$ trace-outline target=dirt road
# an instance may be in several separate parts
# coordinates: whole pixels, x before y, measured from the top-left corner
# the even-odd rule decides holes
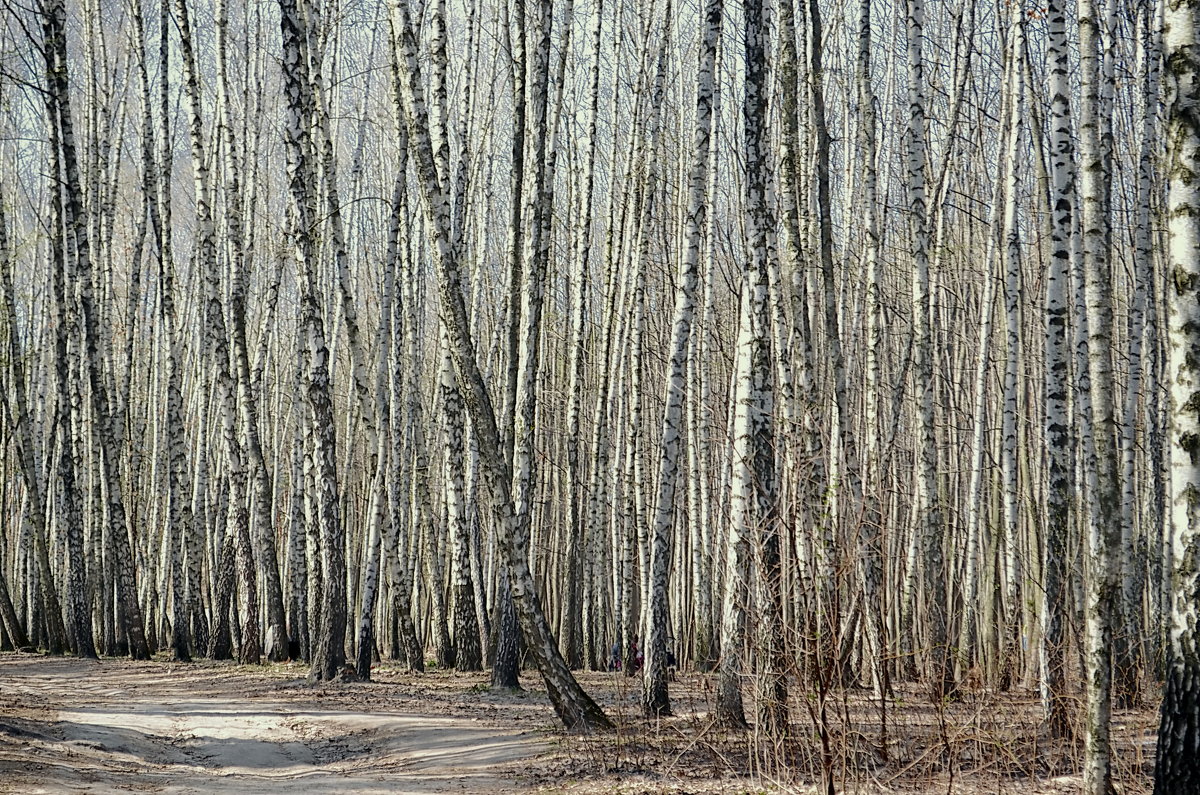
[[[536,729],[552,721],[550,707],[537,698],[494,695],[476,687],[484,678],[444,674],[422,677],[418,685],[380,671],[377,682],[310,686],[303,682],[304,668],[280,666],[258,670],[211,663],[135,663],[123,660],[94,661],[0,654],[0,793],[139,792],[184,793],[441,793],[525,792],[520,776],[521,763],[545,750],[545,741]]]

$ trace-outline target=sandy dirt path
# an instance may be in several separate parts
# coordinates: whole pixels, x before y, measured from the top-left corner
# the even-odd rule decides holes
[[[522,764],[546,750],[546,741],[537,728],[548,725],[553,715],[542,699],[495,695],[477,688],[484,678],[443,674],[406,681],[399,674],[378,673],[378,682],[308,686],[301,667],[250,669],[213,663],[177,664],[106,660],[102,662],[23,655],[0,655],[0,793],[138,792],[185,793],[440,793],[526,792],[521,779]]]

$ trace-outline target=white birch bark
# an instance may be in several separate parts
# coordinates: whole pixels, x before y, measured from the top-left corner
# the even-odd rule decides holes
[[[683,405],[685,393],[685,372],[695,306],[695,292],[698,276],[701,236],[711,199],[706,193],[712,123],[712,103],[714,75],[724,13],[723,0],[707,0],[702,10],[700,34],[700,58],[696,80],[696,121],[687,187],[687,205],[677,278],[659,456],[656,495],[653,516],[650,586],[642,705],[648,715],[670,714],[666,659],[667,649],[667,580],[679,463],[684,440]]]
[[[599,96],[601,37],[604,0],[598,0],[589,24],[588,50],[584,57],[591,63],[588,87],[587,145],[584,149],[579,205],[572,234],[573,288],[571,311],[571,335],[566,440],[568,496],[568,527],[571,534],[568,552],[571,569],[565,609],[566,632],[563,641],[568,662],[575,669],[584,663],[584,636],[589,630],[583,621],[584,573],[588,567],[585,558],[589,535],[582,504],[584,491],[579,459],[580,419],[583,400],[583,386],[587,313],[587,292],[590,286],[590,258]]]
[[[82,336],[81,365],[89,386],[91,415],[95,423],[105,483],[115,486],[105,490],[107,505],[107,529],[115,559],[114,563],[123,627],[131,655],[136,659],[150,659],[136,587],[133,555],[126,528],[126,509],[118,465],[120,431],[116,426],[108,389],[104,379],[98,313],[95,301],[92,257],[83,201],[83,190],[68,85],[68,51],[66,37],[66,10],[62,0],[52,0],[42,6],[42,42],[45,61],[51,124],[56,133],[56,156],[61,158],[62,221],[68,243],[68,288],[74,291],[79,308]]]
[[[1080,42],[1080,172],[1083,264],[1087,306],[1087,346],[1093,463],[1088,474],[1094,481],[1089,497],[1085,569],[1087,585],[1085,612],[1086,710],[1084,779],[1087,795],[1108,795],[1112,788],[1110,740],[1113,628],[1117,605],[1120,528],[1119,476],[1113,396],[1112,338],[1113,310],[1110,253],[1111,238],[1110,203],[1111,175],[1111,94],[1112,3],[1100,7],[1095,0],[1080,0],[1077,6]]]
[[[731,491],[730,553],[716,706],[718,719],[735,726],[746,725],[740,689],[745,663],[744,652],[748,583],[752,539],[758,552],[759,604],[760,723],[769,737],[781,737],[787,730],[787,688],[781,663],[782,655],[778,520],[776,511],[773,436],[773,406],[767,239],[771,220],[766,163],[766,123],[768,116],[766,29],[763,3],[753,0],[744,5],[744,52],[746,73],[743,119],[747,170],[746,197],[749,256],[742,272],[736,384],[734,392]]]
[[[1021,138],[1024,92],[1024,10],[1014,5],[1010,24],[1009,89],[1009,115],[1005,158],[1007,171],[1003,223],[1004,251],[1004,294],[1006,329],[1006,354],[1003,389],[1001,471],[1002,537],[1007,578],[1004,591],[1003,616],[999,617],[997,631],[1002,633],[1000,667],[1000,690],[1007,690],[1011,684],[1019,643],[1021,610],[1019,584],[1023,578],[1018,568],[1020,559],[1017,549],[1020,531],[1018,508],[1018,372],[1021,350],[1021,300],[1022,292],[1020,231],[1018,221],[1018,194],[1020,183],[1019,149]]]
[[[1046,522],[1043,583],[1045,591],[1042,634],[1043,648],[1042,701],[1051,736],[1065,738],[1071,730],[1070,703],[1065,687],[1068,555],[1072,500],[1071,432],[1069,410],[1070,380],[1070,342],[1068,334],[1068,312],[1072,263],[1076,189],[1070,109],[1069,58],[1063,0],[1049,0],[1047,13],[1050,110],[1049,140],[1052,196],[1051,245],[1045,304],[1046,329],[1045,358],[1045,443],[1048,457]]]
[[[591,698],[579,686],[566,665],[551,634],[536,591],[528,562],[528,534],[521,529],[510,491],[515,482],[506,459],[487,387],[480,371],[470,331],[464,298],[460,266],[450,246],[449,199],[438,177],[429,131],[430,123],[421,80],[421,71],[408,7],[404,0],[392,0],[390,7],[402,95],[408,124],[410,149],[416,164],[423,206],[429,226],[442,314],[448,332],[456,373],[478,439],[480,458],[502,533],[502,545],[519,620],[528,646],[541,672],[556,712],[570,730],[607,728],[612,724]]]
[[[1146,1],[1138,4],[1137,21],[1140,132],[1134,217],[1134,293],[1128,316],[1128,372],[1120,435],[1121,467],[1121,512],[1120,607],[1126,640],[1118,646],[1118,656],[1114,662],[1115,690],[1122,707],[1133,708],[1140,702],[1144,653],[1144,635],[1142,623],[1142,599],[1145,583],[1145,528],[1157,526],[1152,522],[1143,522],[1140,537],[1135,538],[1138,494],[1135,467],[1139,433],[1139,405],[1149,399],[1143,384],[1147,361],[1155,352],[1144,353],[1144,339],[1148,326],[1147,317],[1156,310],[1150,299],[1154,277],[1151,208],[1157,147],[1161,48],[1155,2]],[[1151,469],[1158,470],[1157,460],[1151,459]],[[1149,517],[1155,512],[1148,509],[1142,516]],[[1144,431],[1142,438],[1148,441],[1149,433]],[[1147,480],[1157,479],[1147,472]],[[1147,507],[1154,506],[1152,497]]]
[[[1195,599],[1200,585],[1200,442],[1200,359],[1200,290],[1200,166],[1200,9],[1190,0],[1166,0],[1163,30],[1164,82],[1166,102],[1168,258],[1168,369],[1171,379],[1170,477],[1172,596],[1165,690],[1158,734],[1154,795],[1183,795],[1200,787],[1200,754],[1195,753],[1200,737],[1200,606]]]
[[[279,0],[284,51],[285,137],[288,160],[288,178],[291,200],[292,234],[301,291],[300,303],[302,344],[307,360],[305,391],[312,414],[315,495],[318,513],[320,564],[313,567],[320,572],[320,622],[310,619],[314,649],[309,677],[323,681],[337,678],[345,661],[346,591],[344,534],[339,507],[335,429],[329,371],[329,357],[321,308],[318,301],[316,279],[316,247],[312,238],[315,216],[313,157],[310,135],[313,113],[307,50],[309,31],[295,0]]]

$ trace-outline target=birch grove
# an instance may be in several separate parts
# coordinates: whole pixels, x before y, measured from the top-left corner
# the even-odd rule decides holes
[[[0,505],[0,651],[305,665],[310,681],[370,680],[379,667],[489,671],[492,687],[541,687],[567,731],[609,731],[619,709],[588,692],[595,671],[635,676],[641,714],[658,722],[680,712],[674,676],[698,677],[720,732],[753,732],[756,766],[787,766],[806,742],[828,793],[855,758],[835,700],[869,687],[870,750],[885,761],[903,731],[889,719],[916,692],[939,714],[978,695],[1029,693],[1045,728],[1040,747],[1094,795],[1120,790],[1129,769],[1121,716],[1161,705],[1155,792],[1195,792],[1200,721],[1195,447],[1200,119],[1195,0],[843,3],[826,0],[369,0],[361,4],[314,0],[41,0],[0,10]]]

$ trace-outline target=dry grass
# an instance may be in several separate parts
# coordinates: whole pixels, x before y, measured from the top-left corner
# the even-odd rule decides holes
[[[569,739],[558,752],[540,761],[537,779],[543,790],[568,792],[725,793],[773,791],[818,792],[825,760],[832,766],[835,789],[841,793],[1067,793],[1081,791],[1082,745],[1053,741],[1045,735],[1037,693],[1023,688],[1001,693],[977,689],[963,692],[959,699],[934,705],[916,685],[897,686],[895,699],[888,702],[884,737],[878,700],[862,689],[831,693],[824,703],[830,758],[823,760],[819,718],[821,704],[792,684],[791,733],[781,742],[749,732],[729,732],[711,720],[715,679],[708,674],[681,674],[672,686],[673,717],[651,720],[640,715],[638,680],[611,674],[584,674],[585,685],[620,722],[615,734]],[[1114,714],[1115,776],[1121,793],[1150,792],[1157,714],[1148,708]],[[747,717],[752,719],[754,707],[749,686],[746,691]]]
[[[302,666],[245,667],[216,663],[180,665],[109,660],[99,663],[25,655],[0,655],[0,792],[250,792],[317,792],[418,792],[709,793],[818,792],[824,764],[829,764],[838,793],[1072,793],[1080,791],[1080,747],[1052,742],[1044,735],[1036,692],[968,690],[957,700],[933,705],[916,685],[902,685],[887,706],[885,738],[880,733],[880,704],[864,690],[837,691],[823,703],[830,756],[821,756],[820,703],[791,682],[791,734],[778,744],[751,732],[730,732],[712,722],[715,676],[682,672],[670,688],[675,715],[651,721],[640,714],[640,678],[620,674],[580,673],[583,685],[618,723],[616,732],[587,736],[562,735],[536,673],[526,671],[523,693],[491,692],[486,675],[436,671],[416,676],[384,664],[369,683],[306,684]],[[1157,714],[1148,708],[1115,714],[1116,777],[1122,794],[1149,792]],[[748,686],[745,705],[752,720],[754,703]]]

